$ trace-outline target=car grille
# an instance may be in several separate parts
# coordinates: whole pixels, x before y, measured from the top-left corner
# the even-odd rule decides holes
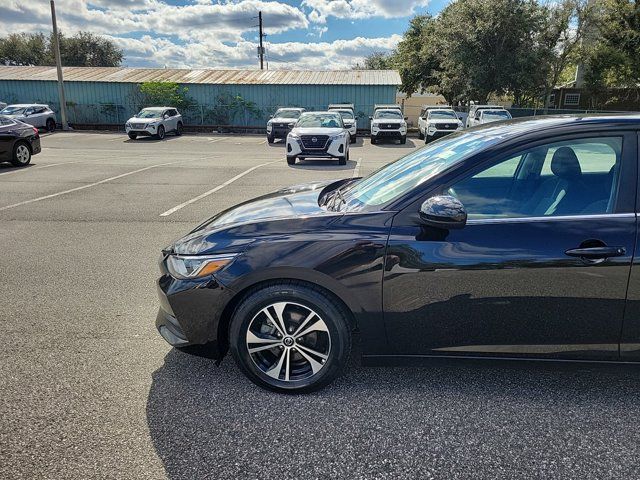
[[[286,123],[277,123],[273,125],[277,128],[288,128],[288,124]]]
[[[438,125],[438,129],[443,130],[456,130],[458,126],[457,124],[440,124],[442,125]]]
[[[380,124],[378,128],[390,130],[395,130],[400,129],[400,124],[398,123],[391,123],[387,124]]]
[[[324,149],[328,142],[329,137],[326,135],[301,135],[301,141],[305,149]]]
[[[132,123],[131,125],[133,129],[145,129],[146,124],[142,123]]]

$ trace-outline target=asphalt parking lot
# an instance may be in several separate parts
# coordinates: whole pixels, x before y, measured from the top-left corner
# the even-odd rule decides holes
[[[43,151],[23,170],[0,163],[0,221],[3,347],[0,353],[0,478],[148,478],[152,479],[241,478],[391,478],[639,478],[640,470],[639,368],[615,365],[439,362],[427,367],[362,368],[355,355],[344,376],[321,392],[304,396],[288,396],[263,391],[246,380],[229,357],[217,368],[212,361],[172,350],[155,331],[157,262],[160,249],[210,215],[249,198],[286,186],[315,180],[367,174],[423,144],[414,137],[404,145],[372,145],[359,139],[346,166],[324,161],[311,161],[287,167],[282,144],[268,145],[262,136],[191,135],[132,141],[122,134],[73,132],[42,136]]]

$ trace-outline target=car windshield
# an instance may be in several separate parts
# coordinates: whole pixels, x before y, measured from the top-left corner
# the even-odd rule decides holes
[[[511,118],[510,114],[506,111],[484,111],[483,115],[485,119],[497,119],[501,120],[505,119],[509,119]]]
[[[338,112],[344,120],[350,120],[354,119],[354,115],[351,111],[347,110],[340,110]]]
[[[138,118],[156,118],[161,116],[162,110],[156,109],[144,109],[137,113],[136,116]]]
[[[342,128],[340,116],[338,114],[324,113],[314,113],[312,114],[305,114],[301,115],[296,125],[298,127],[308,128],[309,127],[334,128]]]
[[[24,113],[25,109],[25,107],[12,106],[9,106],[0,111],[0,114],[5,115],[13,115],[20,114]]]
[[[290,118],[294,119],[299,118],[301,113],[299,110],[287,109],[280,109],[279,111],[278,109],[274,115],[274,118]]]
[[[429,117],[432,119],[457,119],[457,115],[453,111],[439,110],[435,110],[430,112]]]
[[[482,149],[499,141],[496,136],[487,136],[463,132],[450,135],[408,155],[382,168],[368,176],[349,186],[341,193],[347,209],[359,210],[368,207],[377,207],[396,199],[448,168],[472,155]]]
[[[396,110],[377,110],[374,115],[374,118],[379,119],[402,119],[403,117],[401,112]]]

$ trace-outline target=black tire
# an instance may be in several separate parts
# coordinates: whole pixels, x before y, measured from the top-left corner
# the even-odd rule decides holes
[[[56,127],[56,123],[54,119],[50,118],[46,120],[46,129],[48,132],[52,132],[55,131]]]
[[[163,140],[165,136],[165,129],[163,125],[160,125],[157,130],[157,132],[156,136],[159,140]]]
[[[130,132],[129,134],[128,132],[128,137],[132,140],[136,140],[137,138],[137,134],[132,132]]]
[[[341,372],[348,361],[351,349],[351,330],[348,316],[340,302],[321,288],[296,281],[282,281],[250,291],[239,304],[232,317],[229,332],[229,342],[231,353],[239,367],[250,380],[261,387],[283,393],[305,393],[317,390],[331,383]],[[247,343],[247,333],[254,321],[263,324],[267,316],[260,311],[276,303],[287,303],[282,315],[286,327],[292,327],[285,334],[300,326],[309,310],[316,314],[308,325],[315,325],[323,322],[327,330],[312,332],[303,337],[304,342],[298,341],[287,347],[285,340],[294,337],[285,335],[281,343],[253,358]],[[314,355],[316,360],[315,366],[300,353],[304,347],[327,351],[326,360]],[[284,362],[278,365],[277,359],[286,353],[286,348],[290,349],[291,361],[291,374],[298,377],[285,381],[286,369]],[[266,374],[266,370],[278,367],[277,378]],[[271,331],[276,333],[276,327],[271,324]],[[273,315],[276,311],[271,307],[270,311]],[[270,334],[265,332],[265,337],[269,338]]]
[[[377,142],[376,138],[375,137],[371,137],[371,144],[376,144]]]
[[[267,140],[268,144],[273,144],[275,140],[275,137],[272,135],[267,135]]]
[[[405,136],[407,135],[403,136],[402,135],[400,142],[402,144],[406,144],[407,137]]]
[[[350,136],[350,142],[351,144],[356,143],[357,139],[357,134],[352,135],[354,136]]]
[[[425,144],[427,144],[431,142],[432,140],[429,136],[425,136]]]
[[[183,125],[180,121],[177,125],[176,130],[175,132],[176,136],[181,136],[183,132]]]
[[[424,135],[420,129],[419,130],[418,138],[421,140],[424,139],[425,136]]]
[[[19,141],[14,145],[13,152],[11,159],[12,166],[21,167],[25,167],[30,163],[32,154],[31,153],[31,149],[28,143],[23,141]]]
[[[287,164],[290,165],[295,165],[296,161],[296,156],[287,156]]]

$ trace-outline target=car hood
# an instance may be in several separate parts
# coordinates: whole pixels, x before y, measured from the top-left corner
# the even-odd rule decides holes
[[[279,117],[275,117],[269,120],[272,122],[279,123],[288,123],[286,124],[292,123],[296,123],[298,119],[294,118]]]
[[[240,204],[218,214],[205,221],[186,236],[175,242],[171,249],[178,254],[189,255],[207,253],[222,243],[233,243],[233,240],[227,239],[223,242],[219,242],[217,237],[230,228],[242,225],[249,225],[267,221],[281,220],[289,218],[302,219],[322,215],[335,215],[337,212],[331,212],[320,206],[318,200],[323,190],[328,187],[334,188],[353,179],[333,180],[304,184],[285,188]]]
[[[460,124],[460,121],[456,119],[445,120],[443,119],[439,119],[435,120],[429,120],[428,123],[431,124],[437,125],[446,124],[452,124],[452,123],[456,124]]]
[[[372,124],[382,124],[380,123],[389,124],[402,124],[404,120],[396,119],[374,119],[373,121],[372,119]]]
[[[127,122],[128,123],[149,123],[156,122],[162,120],[162,117],[146,118],[131,117]]]
[[[292,129],[291,133],[299,135],[336,135],[341,133],[345,130],[339,127],[335,128],[309,127],[297,127]]]
[[[4,117],[20,120],[22,120],[26,118],[23,114],[2,114],[2,116],[6,116]]]

